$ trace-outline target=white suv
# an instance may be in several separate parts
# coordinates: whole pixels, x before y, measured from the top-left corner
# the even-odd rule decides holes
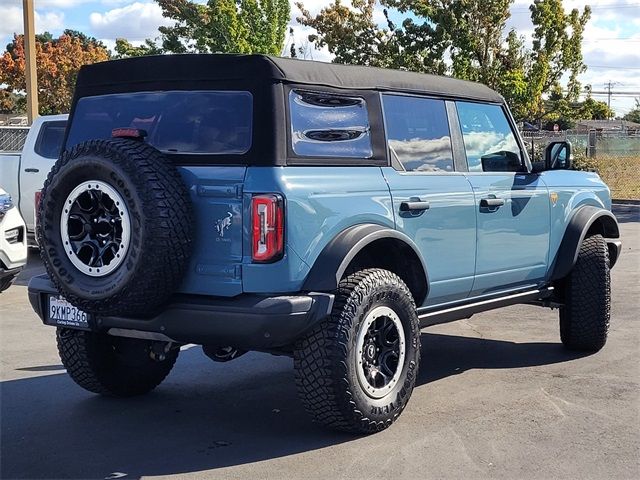
[[[26,263],[27,257],[27,242],[26,227],[18,209],[14,204],[10,196],[0,187],[0,292],[6,290],[20,272]]]

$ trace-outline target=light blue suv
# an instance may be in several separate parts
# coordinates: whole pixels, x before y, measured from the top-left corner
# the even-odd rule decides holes
[[[149,392],[168,375],[184,343],[200,344],[211,359],[227,362],[250,349],[293,357],[300,396],[309,413],[322,424],[353,432],[374,432],[390,426],[405,408],[415,383],[421,356],[420,328],[469,317],[475,313],[519,303],[559,308],[561,340],[568,349],[597,351],[605,345],[610,315],[610,270],[620,255],[618,223],[610,210],[610,191],[595,173],[572,171],[570,145],[561,141],[548,146],[544,163],[531,164],[503,97],[483,85],[422,74],[249,55],[174,55],[113,61],[82,68],[79,76],[63,152],[46,181],[39,211],[37,236],[48,275],[34,278],[29,285],[30,302],[45,324],[56,326],[59,352],[70,376],[84,389],[105,395],[127,396]]]

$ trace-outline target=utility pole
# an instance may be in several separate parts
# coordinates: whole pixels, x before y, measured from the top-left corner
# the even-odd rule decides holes
[[[606,90],[607,88],[607,104],[610,111],[611,109],[611,104],[612,88],[614,85],[618,83],[619,82],[612,82],[610,79],[605,85]]]
[[[28,122],[30,126],[38,115],[38,95],[37,80],[36,57],[35,35],[34,16],[34,4],[33,0],[23,0],[24,32],[25,58],[26,63],[25,67],[26,85],[27,112]]]

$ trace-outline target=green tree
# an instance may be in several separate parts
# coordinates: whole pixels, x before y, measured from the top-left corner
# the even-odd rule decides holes
[[[635,107],[625,115],[624,114],[623,120],[634,122],[636,123],[640,123],[640,98],[636,98],[635,101]]]
[[[162,9],[164,16],[177,22],[172,26],[163,26],[158,29],[162,35],[162,50],[173,53],[197,52],[202,53],[261,53],[275,55],[280,55],[284,45],[286,30],[290,15],[290,6],[288,0],[209,0],[203,5],[190,0],[156,0]],[[147,42],[147,47],[153,46]]]
[[[569,14],[565,13],[562,0],[535,0],[530,7],[531,17],[534,27],[531,69],[528,74],[529,93],[534,100],[529,116],[538,119],[543,118],[546,114],[543,104],[543,94],[559,86],[563,75],[569,74],[566,97],[570,101],[576,101],[580,92],[580,84],[577,77],[586,70],[582,54],[582,44],[584,29],[591,15],[591,8],[587,5],[581,13],[575,8]]]
[[[163,49],[150,39],[146,39],[142,45],[138,46],[134,46],[127,40],[119,37],[116,41],[114,58],[123,58],[136,57],[150,55],[158,55],[164,53]]]
[[[581,119],[604,120],[612,118],[615,116],[615,112],[610,108],[608,106],[606,102],[595,100],[589,95],[580,105],[577,116]]]
[[[296,19],[301,24],[315,29],[317,33],[309,35],[309,40],[318,48],[326,47],[335,56],[333,61],[337,63],[365,65],[387,68],[406,69],[412,71],[441,74],[446,72],[446,65],[443,60],[446,44],[443,39],[444,31],[427,23],[416,23],[412,17],[405,18],[401,25],[396,25],[389,19],[388,11],[384,8],[385,25],[381,27],[374,20],[374,11],[378,0],[351,0],[349,5],[343,4],[341,0],[337,0],[324,8],[316,16],[311,15],[302,2],[295,3],[302,15]],[[383,5],[400,9],[404,13],[408,12],[403,6],[393,1],[382,1]]]

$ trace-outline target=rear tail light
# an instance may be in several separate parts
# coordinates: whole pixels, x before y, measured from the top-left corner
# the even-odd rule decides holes
[[[40,208],[41,201],[42,195],[42,191],[40,190],[35,192],[34,203],[34,231],[38,230],[37,229],[38,215]]]
[[[267,194],[263,195],[257,195],[252,198],[251,213],[252,211],[252,258],[254,262],[266,263],[275,261],[282,257],[284,246],[284,209],[282,197],[275,194]]]

